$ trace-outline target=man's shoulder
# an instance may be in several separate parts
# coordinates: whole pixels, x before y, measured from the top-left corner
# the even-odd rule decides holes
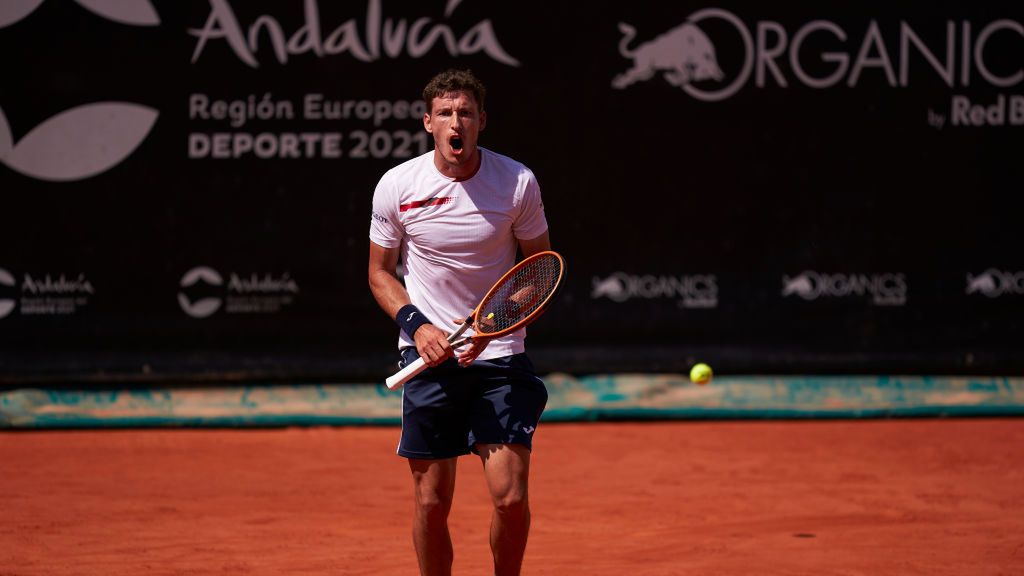
[[[485,155],[497,166],[514,171],[529,171],[529,168],[525,164],[506,155],[501,154],[487,148],[480,147],[481,152]]]
[[[488,157],[488,163],[491,169],[497,172],[501,172],[520,177],[533,177],[533,172],[523,163],[510,157],[482,147],[480,152]]]
[[[383,175],[382,180],[393,180],[399,182],[405,181],[407,179],[426,170],[433,169],[433,150],[405,161],[391,168]]]

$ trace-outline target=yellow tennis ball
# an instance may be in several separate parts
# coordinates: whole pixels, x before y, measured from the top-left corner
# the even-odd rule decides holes
[[[488,319],[492,319],[493,318],[495,314],[492,312],[488,314],[486,318]]]
[[[692,367],[690,374],[690,378],[693,383],[700,385],[704,385],[711,381],[713,374],[713,372],[710,366],[704,363],[698,363]]]

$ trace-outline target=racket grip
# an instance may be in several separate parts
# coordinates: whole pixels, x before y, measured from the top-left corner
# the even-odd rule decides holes
[[[385,382],[389,390],[394,390],[400,387],[427,368],[426,362],[422,357],[418,357],[417,359],[409,364],[393,375],[387,378]]]

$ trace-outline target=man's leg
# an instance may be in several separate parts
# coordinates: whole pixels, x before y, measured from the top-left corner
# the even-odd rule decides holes
[[[530,452],[526,447],[516,444],[477,444],[476,449],[482,460],[486,479],[494,507],[490,530],[490,540],[494,561],[496,576],[519,576],[530,526],[530,514],[528,500],[528,484]]]
[[[456,474],[456,458],[436,460],[408,459],[413,476],[415,497],[415,513],[413,527],[413,539],[422,576],[447,576],[451,574],[453,559],[453,549],[447,522],[453,499]]]

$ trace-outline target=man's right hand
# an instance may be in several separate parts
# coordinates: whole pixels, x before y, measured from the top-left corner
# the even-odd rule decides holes
[[[435,367],[453,356],[454,352],[450,344],[447,339],[447,335],[442,330],[431,324],[424,324],[418,328],[413,336],[420,357],[424,359],[428,366]]]

